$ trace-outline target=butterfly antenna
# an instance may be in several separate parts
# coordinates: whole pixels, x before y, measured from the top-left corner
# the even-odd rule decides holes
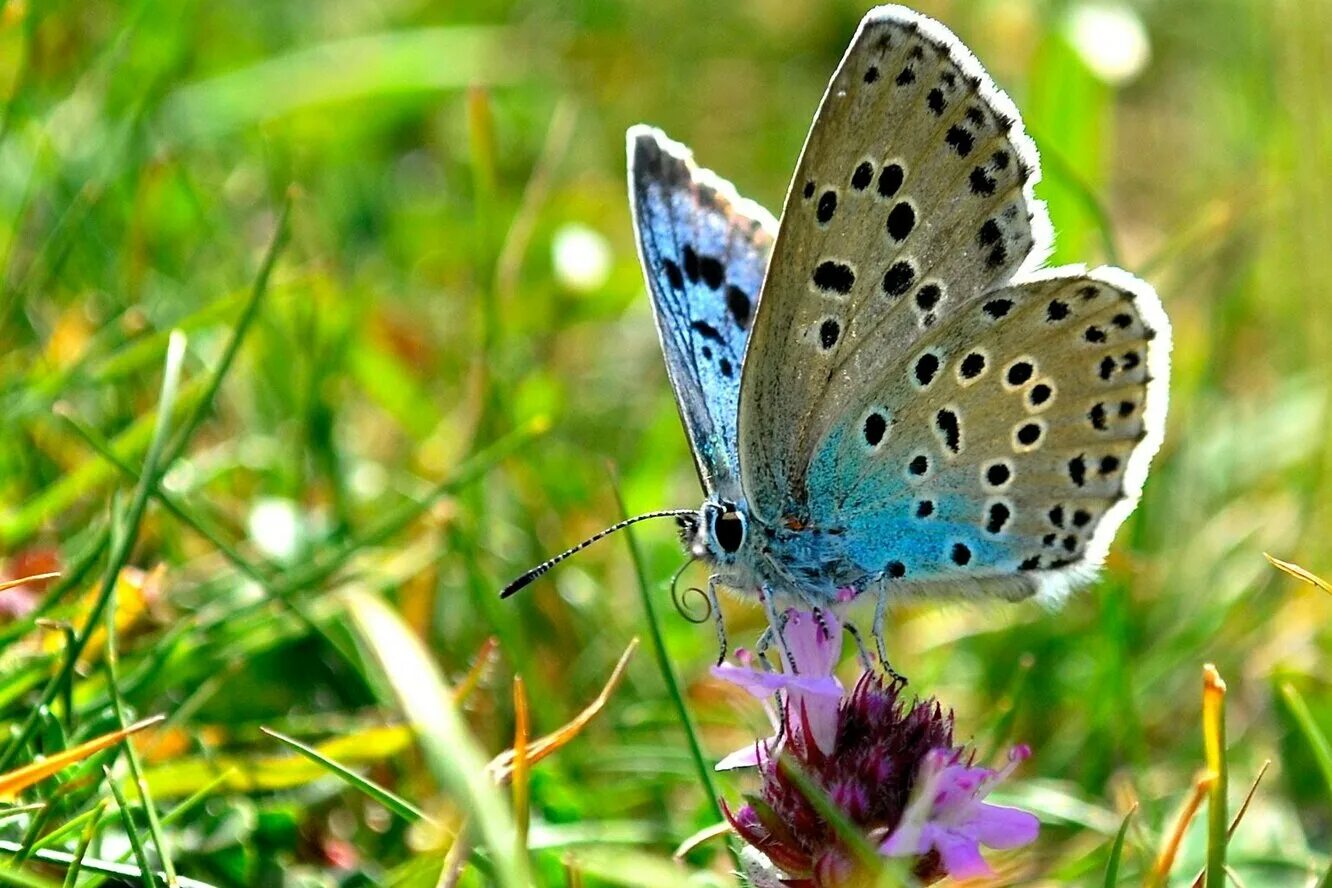
[[[686,587],[682,593],[679,589],[679,582],[684,572],[698,559],[690,556],[674,574],[670,585],[672,603],[677,611],[686,621],[697,624],[705,622],[713,615],[712,599],[701,588],[693,586]],[[687,599],[691,594],[701,600],[704,608],[701,614],[691,607]]]
[[[538,565],[512,581],[500,593],[501,599],[509,597],[542,576],[557,564],[611,534],[644,520],[669,517],[697,517],[698,511],[689,509],[676,509],[647,513],[623,520],[595,534],[589,538]]]

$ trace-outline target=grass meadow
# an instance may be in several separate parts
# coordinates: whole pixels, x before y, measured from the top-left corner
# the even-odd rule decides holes
[[[669,580],[684,558],[667,523],[646,524],[588,550],[508,602],[496,596],[508,578],[628,513],[698,504],[701,494],[663,367],[629,224],[623,134],[635,122],[659,124],[749,196],[778,211],[814,108],[865,7],[847,2],[572,0],[327,0],[317,3],[174,0],[0,0],[0,569],[8,579],[59,572],[0,593],[0,883],[28,886],[151,884],[234,886],[737,885],[714,803],[753,790],[752,775],[708,773],[712,762],[768,727],[757,701],[709,676],[715,635],[672,608]],[[1059,0],[920,0],[919,7],[957,31],[1019,105],[1042,152],[1058,261],[1116,262],[1155,283],[1175,326],[1169,429],[1139,510],[1121,530],[1101,579],[1058,611],[999,603],[907,605],[892,614],[887,647],[916,690],[943,699],[983,757],[1021,741],[1035,752],[1003,794],[1043,818],[1038,844],[994,859],[1003,885],[1191,885],[1264,768],[1225,852],[1234,886],[1332,886],[1332,596],[1269,565],[1264,552],[1332,576],[1332,102],[1332,4],[1322,0],[1200,0],[1096,4]],[[1211,747],[1204,742],[1204,664],[1225,681],[1223,736],[1212,693]],[[725,602],[732,638],[750,641],[764,624],[758,606]]]

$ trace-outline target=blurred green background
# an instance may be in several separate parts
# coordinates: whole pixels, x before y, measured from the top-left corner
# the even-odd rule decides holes
[[[113,728],[117,695],[129,714],[171,716],[139,749],[154,804],[164,812],[190,800],[161,830],[179,872],[216,885],[433,885],[460,819],[445,746],[422,752],[399,730],[403,708],[437,708],[425,671],[382,659],[394,631],[421,639],[445,680],[458,683],[492,635],[499,652],[463,712],[485,758],[513,743],[512,675],[524,677],[536,734],[559,727],[595,696],[630,639],[649,632],[625,538],[597,546],[507,603],[495,591],[515,573],[620,517],[617,488],[630,512],[697,505],[700,495],[659,353],[627,217],[622,139],[630,123],[657,123],[749,196],[778,211],[812,112],[865,7],[848,2],[565,2],[0,0],[0,563],[12,578],[57,565],[67,578],[0,593],[0,721],[10,768]],[[1232,808],[1267,758],[1274,762],[1230,850],[1246,885],[1307,885],[1327,869],[1332,840],[1331,598],[1270,569],[1264,550],[1332,574],[1332,450],[1327,446],[1332,365],[1332,4],[1321,0],[1205,0],[1120,3],[930,0],[917,6],[950,25],[1014,97],[1042,151],[1059,261],[1118,262],[1155,283],[1176,327],[1169,431],[1138,514],[1121,530],[1102,580],[1057,613],[996,603],[902,608],[894,617],[888,647],[920,693],[940,696],[984,756],[1018,740],[1035,748],[1008,797],[1041,812],[1047,825],[1036,849],[1004,863],[1008,884],[1099,884],[1114,831],[1136,801],[1121,876],[1141,881],[1202,767],[1201,664],[1214,661],[1227,681]],[[701,786],[670,694],[650,650],[640,650],[601,715],[530,775],[532,868],[541,884],[728,884],[731,862],[716,839],[672,863],[676,844],[719,818]],[[71,673],[62,632],[34,620],[86,622],[146,456],[171,328],[189,336],[172,429],[209,407],[161,482],[179,514],[152,501],[141,524],[116,599],[119,695],[111,694],[104,636],[94,636]],[[767,728],[758,706],[708,678],[714,634],[671,609],[667,581],[683,559],[673,533],[661,523],[637,531],[662,632],[712,759]],[[112,795],[99,769],[69,769],[19,797],[47,808],[0,818],[0,837],[73,851],[85,814]],[[257,730],[262,724],[309,742],[340,741],[333,755],[428,810],[443,826],[413,825]],[[130,833],[109,813],[91,847],[105,860],[131,854],[127,836],[152,826],[139,810]],[[250,300],[289,195],[289,238],[259,299]],[[1203,819],[1185,837],[1175,877],[1187,885],[1202,861]],[[505,864],[495,848],[475,855],[462,884],[487,884]],[[733,639],[758,634],[758,608],[727,604]],[[731,801],[754,787],[743,774],[718,781]],[[27,872],[59,881],[63,869],[29,861]],[[122,753],[114,773],[137,809]]]

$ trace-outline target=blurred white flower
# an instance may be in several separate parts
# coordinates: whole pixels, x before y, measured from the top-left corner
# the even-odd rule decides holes
[[[291,561],[298,553],[302,538],[301,520],[296,504],[290,500],[282,498],[261,498],[254,503],[247,520],[248,533],[252,543],[264,554],[279,561]]]
[[[556,234],[552,242],[552,256],[555,274],[560,283],[571,290],[586,292],[598,289],[604,285],[609,276],[612,256],[608,242],[600,233],[584,225],[572,223],[562,227]]]
[[[1109,2],[1083,2],[1072,9],[1067,22],[1067,35],[1070,42],[1089,69],[1102,80],[1112,85],[1121,85],[1130,81],[1140,74],[1150,60],[1151,50],[1147,31],[1140,17],[1133,8],[1123,3]]]

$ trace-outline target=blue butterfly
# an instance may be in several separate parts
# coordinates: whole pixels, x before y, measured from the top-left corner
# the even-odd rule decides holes
[[[778,606],[827,607],[874,595],[874,634],[881,652],[885,607],[892,597],[976,594],[1057,601],[1096,572],[1116,530],[1134,507],[1163,433],[1169,368],[1170,325],[1152,287],[1119,268],[1042,267],[1053,237],[1045,205],[1032,195],[1040,176],[1037,153],[1012,103],[953,34],[936,21],[896,5],[867,13],[823,97],[791,185],[780,224],[656,129],[637,125],[628,132],[630,197],[640,253],[669,374],[707,498],[698,510],[673,510],[630,519],[676,515],[690,554],[710,565],[712,604],[719,586],[758,594],[779,634]],[[507,595],[546,571],[561,555],[510,584]]]

